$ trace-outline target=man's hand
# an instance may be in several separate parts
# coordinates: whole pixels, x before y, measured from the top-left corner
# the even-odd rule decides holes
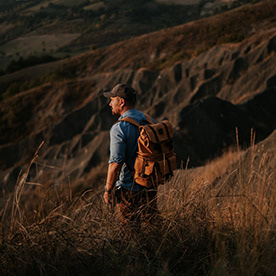
[[[113,197],[111,192],[114,187],[115,184],[118,179],[121,169],[122,165],[115,163],[110,163],[108,167],[107,179],[105,187],[104,200],[106,204],[112,204],[112,201]]]
[[[112,194],[109,192],[105,191],[104,194],[104,200],[106,204],[112,204]]]

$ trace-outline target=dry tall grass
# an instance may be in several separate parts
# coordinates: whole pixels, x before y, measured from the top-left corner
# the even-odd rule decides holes
[[[199,168],[192,171],[184,169],[177,171],[170,183],[160,187],[159,198],[160,220],[152,225],[143,225],[141,231],[128,238],[122,235],[122,230],[116,220],[113,208],[109,208],[102,202],[102,192],[92,192],[88,190],[78,196],[72,194],[71,184],[65,181],[58,186],[47,183],[31,183],[27,181],[28,170],[18,178],[13,195],[4,197],[5,205],[1,211],[0,266],[1,275],[109,275],[192,275],[273,275],[276,270],[276,238],[275,234],[276,216],[275,177],[266,164],[268,153],[264,152],[257,158],[257,149],[253,146],[250,151],[230,153],[203,168]],[[219,172],[219,178],[216,174],[218,167],[229,163],[229,156],[236,157],[231,166]],[[30,165],[36,162],[38,151]]]

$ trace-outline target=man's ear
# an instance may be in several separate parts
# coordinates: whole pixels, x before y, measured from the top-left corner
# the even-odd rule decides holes
[[[126,104],[126,102],[124,98],[120,98],[120,104],[123,108]]]

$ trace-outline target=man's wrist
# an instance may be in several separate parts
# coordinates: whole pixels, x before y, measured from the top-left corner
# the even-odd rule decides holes
[[[107,187],[105,185],[104,188],[105,192],[110,194],[112,190],[113,189],[107,189]]]

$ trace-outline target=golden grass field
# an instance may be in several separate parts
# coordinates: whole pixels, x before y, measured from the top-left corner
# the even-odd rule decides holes
[[[197,275],[274,275],[276,268],[276,244],[275,229],[276,223],[275,170],[275,160],[274,133],[268,141],[252,146],[246,151],[242,151],[239,147],[228,151],[221,157],[202,167],[188,170],[184,168],[175,172],[175,176],[169,183],[159,187],[159,218],[155,223],[142,225],[142,229],[130,237],[123,236],[121,227],[117,222],[114,208],[105,206],[102,199],[103,188],[98,190],[88,186],[80,193],[76,193],[76,187],[67,179],[57,185],[53,185],[49,182],[31,183],[27,180],[28,170],[20,174],[13,194],[5,194],[2,200],[0,248],[0,272],[10,275],[38,275],[89,275],[93,274],[106,275]],[[39,148],[30,164],[34,165],[39,154]]]

